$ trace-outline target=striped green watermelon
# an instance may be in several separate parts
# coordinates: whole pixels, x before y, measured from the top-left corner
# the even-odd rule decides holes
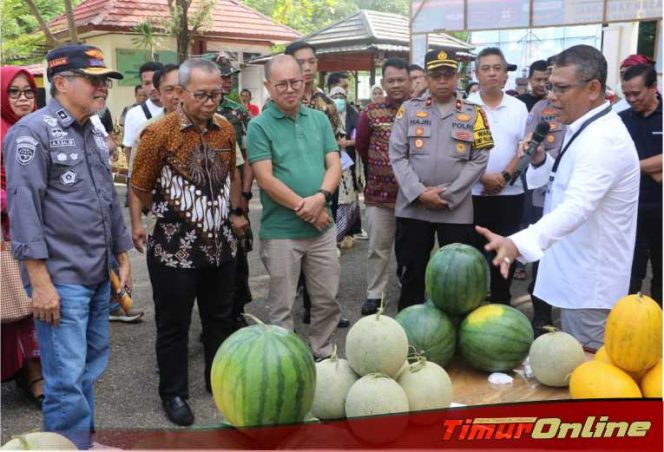
[[[425,285],[428,296],[438,308],[451,315],[463,315],[478,307],[486,297],[489,286],[489,269],[485,258],[476,248],[464,244],[456,243],[441,247],[431,258],[426,267]]]
[[[296,334],[281,327],[270,325],[258,324],[240,329],[225,340],[216,353],[211,370],[211,379],[212,391],[216,405],[228,422],[235,427],[256,426],[267,426],[302,422],[312,406],[316,381],[316,372],[313,357],[307,346]]]
[[[460,325],[458,335],[458,341],[460,353],[471,366],[477,369],[491,372],[512,370],[523,362],[528,355],[531,344],[534,339],[534,333],[530,322],[526,316],[516,309],[506,305],[498,304],[487,304],[471,312]]]
[[[399,322],[406,332],[409,345],[415,348],[417,352],[425,355],[427,360],[435,363],[443,367],[447,364],[454,354],[456,346],[456,329],[447,315],[435,307],[425,304],[409,306],[398,313],[395,319]]]

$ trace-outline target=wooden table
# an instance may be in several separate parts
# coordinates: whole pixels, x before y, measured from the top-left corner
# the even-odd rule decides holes
[[[504,372],[513,377],[513,382],[509,384],[491,384],[488,380],[490,373],[472,369],[456,355],[446,369],[453,383],[453,402],[464,405],[478,405],[515,402],[538,401],[570,399],[568,387],[556,388],[546,386],[538,382],[534,377],[526,379],[516,372]],[[587,358],[592,359],[593,355],[587,352]],[[515,370],[523,370],[521,366]]]

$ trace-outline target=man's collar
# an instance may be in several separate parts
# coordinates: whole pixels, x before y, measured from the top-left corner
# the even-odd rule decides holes
[[[184,110],[182,106],[183,105],[179,105],[176,110],[176,114],[178,118],[181,132],[182,131],[191,127],[195,127],[196,126]],[[219,124],[211,118],[207,122],[206,129],[216,128],[220,128]]]
[[[48,109],[52,114],[51,116],[57,120],[61,127],[68,127],[72,125],[76,120],[66,108],[61,104],[57,98],[53,97],[50,101],[48,105]]]
[[[651,116],[656,113],[662,114],[662,98],[659,92],[656,94],[657,102],[657,107],[647,116],[646,116],[642,113],[634,111],[632,107],[630,105],[629,111],[629,115],[644,118]]]
[[[471,94],[468,98],[468,100],[484,107],[488,107],[483,99],[481,95],[481,91],[477,91]],[[509,96],[502,92],[502,97],[499,104],[493,109],[496,109],[506,107],[506,98]]]
[[[274,100],[271,100],[268,106],[266,111],[270,113],[273,117],[277,119],[290,118],[284,111],[279,108]],[[298,106],[298,110],[297,114],[306,116],[308,113],[307,107],[300,102]]]

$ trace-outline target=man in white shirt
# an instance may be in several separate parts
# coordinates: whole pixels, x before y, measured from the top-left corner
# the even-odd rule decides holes
[[[638,157],[633,141],[621,120],[605,99],[607,64],[602,54],[593,47],[581,45],[569,48],[556,56],[548,87],[551,104],[561,122],[568,125],[562,150],[556,160],[545,154],[542,146],[534,157],[527,175],[528,185],[534,187],[548,184],[543,218],[534,225],[509,237],[503,237],[481,227],[476,228],[489,242],[484,249],[497,252],[492,264],[499,267],[504,277],[516,257],[523,261],[540,261],[539,272],[534,292],[536,296],[561,309],[562,330],[576,337],[585,348],[597,350],[603,343],[604,331],[608,314],[614,303],[628,293],[635,238],[640,174]]]
[[[478,53],[475,71],[480,89],[468,97],[468,101],[480,105],[486,114],[494,141],[494,146],[489,153],[489,158],[485,172],[472,189],[474,213],[474,224],[486,227],[502,235],[509,235],[518,231],[521,221],[524,202],[524,192],[521,180],[517,180],[513,185],[509,185],[518,164],[517,150],[520,141],[523,137],[528,117],[527,107],[523,102],[502,92],[507,79],[508,65],[500,49],[488,47]],[[498,269],[491,268],[491,301],[495,303],[511,304],[510,284],[514,269],[512,267],[508,279],[502,278]],[[484,245],[484,241],[480,236],[478,246]]]
[[[154,86],[153,81],[153,76],[156,71],[163,69],[163,64],[155,62],[145,62],[139,69],[139,75],[141,79],[144,90],[147,94],[148,98],[145,102],[134,107],[128,111],[125,120],[125,126],[123,139],[122,143],[127,156],[127,162],[129,162],[132,148],[134,148],[139,135],[145,124],[148,120],[161,114],[163,110],[159,92]]]

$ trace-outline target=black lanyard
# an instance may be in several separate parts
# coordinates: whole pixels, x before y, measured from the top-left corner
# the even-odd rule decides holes
[[[549,183],[553,182],[562,158],[570,146],[573,142],[581,133],[585,128],[595,121],[609,113],[612,109],[611,104],[609,106],[595,115],[585,121],[578,130],[574,133],[570,139],[563,148],[557,157],[555,161],[549,177]]]

